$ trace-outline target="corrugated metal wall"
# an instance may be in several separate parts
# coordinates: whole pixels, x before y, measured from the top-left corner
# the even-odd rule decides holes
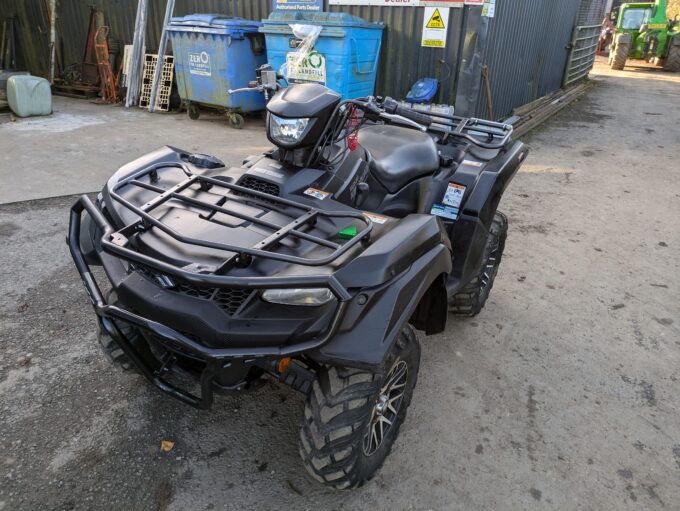
[[[404,7],[367,7],[329,6],[327,10],[349,12],[370,21],[382,21],[387,25],[384,33],[378,77],[377,88],[383,94],[402,98],[418,77],[431,76],[443,79],[439,102],[453,102],[455,95],[456,64],[463,9],[452,9],[449,22],[448,39],[445,49],[421,48],[420,43],[424,9]],[[132,41],[137,0],[59,0],[58,23],[63,64],[67,65],[82,61],[86,36],[90,4],[102,11],[114,37],[128,44]],[[0,16],[16,16],[18,20],[17,32],[21,35],[18,44],[19,59],[33,74],[46,76],[48,67],[48,19],[43,0],[0,0]],[[227,14],[256,20],[266,18],[271,10],[271,0],[176,0],[175,15],[180,16],[198,12]],[[149,0],[147,31],[147,52],[155,51],[160,34],[164,12],[165,0]],[[39,26],[37,38],[34,29],[35,25]]]
[[[496,16],[489,21],[487,45],[483,53],[483,63],[488,65],[495,117],[500,119],[510,113],[512,109],[560,88],[570,40],[576,21],[596,19],[601,16],[606,0],[496,0]],[[424,48],[419,45],[425,9],[408,7],[326,6],[327,10],[349,12],[370,21],[382,21],[387,25],[384,34],[376,89],[380,94],[403,97],[416,79],[427,76],[439,78],[443,82],[435,101],[454,104],[463,42],[466,9],[451,8],[446,49]],[[114,37],[125,43],[131,43],[137,0],[59,0],[58,18],[62,67],[82,61],[84,50],[90,4],[102,11]],[[46,76],[48,66],[48,19],[45,0],[0,0],[0,17],[16,16],[17,20],[17,49],[19,61],[33,74]],[[175,15],[179,16],[196,12],[221,13],[252,19],[266,18],[271,10],[271,0],[176,0]],[[149,0],[149,21],[147,27],[147,51],[153,52],[159,39],[166,0]],[[471,103],[479,117],[489,116],[483,82],[477,100]]]
[[[530,102],[560,88],[575,20],[581,0],[540,1],[532,0],[498,0],[496,4],[496,14],[490,23],[489,36],[484,58],[490,78],[494,117],[500,119],[510,114],[513,108]],[[482,92],[478,99],[478,116],[488,117],[486,93]]]
[[[606,0],[582,0],[577,19],[577,25],[582,26],[600,24],[603,20],[608,1]]]
[[[440,79],[441,85],[436,102],[453,103],[455,99],[455,91],[459,50],[461,42],[460,38],[463,20],[463,8],[452,8],[450,12],[446,48],[425,48],[420,45],[424,13],[424,9],[407,7],[329,6],[328,10],[347,12],[359,16],[368,21],[383,21],[386,26],[383,36],[382,48],[376,90],[383,95],[403,98],[416,80],[423,77],[432,77]]]
[[[87,33],[90,5],[104,13],[106,22],[111,28],[111,35],[124,43],[131,44],[138,0],[58,0],[58,32],[63,65],[68,65],[82,61]],[[47,15],[46,0],[0,0],[0,18],[11,17],[16,18],[17,44],[17,58],[32,74],[46,76],[48,69],[48,47],[49,19]],[[271,0],[176,0],[175,15],[180,16],[197,12],[216,13],[239,16],[249,19],[261,19],[267,17],[271,9]],[[155,51],[159,40],[165,9],[165,0],[148,0],[149,9],[146,38],[148,51]]]

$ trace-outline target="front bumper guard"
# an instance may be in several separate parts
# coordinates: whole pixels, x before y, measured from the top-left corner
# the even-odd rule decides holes
[[[195,408],[209,409],[213,401],[215,377],[230,364],[229,360],[240,359],[247,365],[258,365],[265,359],[278,359],[321,347],[332,339],[338,331],[348,304],[349,293],[331,276],[308,277],[285,277],[248,279],[213,275],[197,275],[191,280],[197,283],[259,289],[269,287],[306,287],[323,283],[333,291],[338,299],[338,305],[327,330],[319,337],[302,342],[286,345],[260,347],[210,348],[164,325],[117,306],[106,303],[100,288],[83,255],[80,245],[81,216],[85,211],[103,232],[102,241],[112,234],[113,228],[89,197],[83,195],[71,208],[67,243],[75,264],[101,326],[115,341],[149,382],[163,392]],[[113,320],[123,321],[150,332],[163,341],[164,347],[171,352],[199,360],[206,364],[200,376],[200,397],[167,381],[164,377],[167,368],[165,363],[158,370],[151,367]],[[170,265],[165,268],[169,273],[176,273]],[[147,256],[137,254],[146,263]],[[155,266],[164,266],[155,261]],[[108,244],[102,244],[104,251]]]

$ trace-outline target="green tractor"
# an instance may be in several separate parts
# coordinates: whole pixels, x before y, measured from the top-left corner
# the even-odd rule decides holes
[[[656,0],[655,2],[637,3],[625,3],[621,5],[616,25],[616,31],[609,54],[609,63],[612,69],[619,70],[623,69],[628,59],[642,59],[661,66],[668,71],[680,71],[680,24],[677,19],[668,21],[666,12],[667,0]]]

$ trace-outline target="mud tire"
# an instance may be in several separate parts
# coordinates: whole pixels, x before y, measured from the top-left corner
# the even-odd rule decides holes
[[[508,230],[508,219],[502,212],[496,212],[491,227],[484,250],[483,263],[478,275],[474,278],[449,300],[449,312],[458,316],[469,317],[477,315],[482,309],[487,301],[500,265]]]
[[[663,71],[674,72],[680,72],[680,45],[676,45],[671,47],[663,67]],[[680,37],[679,35],[675,37]]]
[[[405,417],[417,379],[420,356],[420,347],[414,330],[408,323],[402,330],[380,370],[375,372],[352,368],[332,367],[323,370],[314,384],[304,409],[304,416],[300,431],[300,455],[307,470],[317,481],[337,489],[347,489],[361,486],[372,478],[383,464],[390,451]],[[402,361],[406,362],[407,370],[403,395],[397,407],[396,418],[385,433],[379,446],[370,454],[366,454],[365,442],[375,416],[374,410],[379,400],[383,386],[388,386],[387,377]]]
[[[612,54],[610,58],[610,65],[611,69],[616,70],[623,70],[627,61],[630,50],[630,44],[628,43],[616,44]]]

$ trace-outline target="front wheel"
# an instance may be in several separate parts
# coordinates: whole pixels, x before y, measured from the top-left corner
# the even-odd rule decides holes
[[[612,54],[610,54],[610,65],[611,69],[616,70],[623,70],[625,66],[630,50],[630,43],[619,43],[616,44]]]
[[[382,368],[375,372],[348,368],[332,367],[322,370],[306,402],[300,434],[300,454],[307,470],[318,481],[338,489],[346,489],[360,486],[372,478],[388,456],[405,416],[416,383],[420,359],[420,348],[414,329],[407,323],[392,347]]]

